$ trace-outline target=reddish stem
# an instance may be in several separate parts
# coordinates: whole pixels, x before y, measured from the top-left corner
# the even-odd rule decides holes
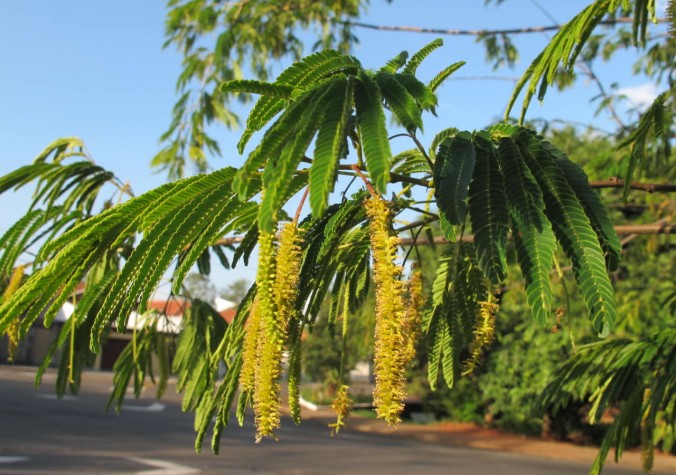
[[[379,197],[379,195],[374,189],[368,179],[363,173],[357,165],[352,165],[351,167],[361,178],[364,182],[368,190],[373,197]]]
[[[306,187],[301,199],[300,203],[296,211],[296,213],[293,221],[294,225],[298,223],[301,212],[309,193],[309,187]]]

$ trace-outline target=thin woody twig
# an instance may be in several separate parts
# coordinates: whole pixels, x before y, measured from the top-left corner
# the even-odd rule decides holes
[[[629,186],[630,189],[644,191],[649,193],[658,192],[676,192],[676,184],[645,183],[637,182],[631,182]],[[595,181],[590,182],[590,186],[597,189],[604,188],[623,188],[625,185],[625,181],[615,177],[613,177],[607,180]]]
[[[436,34],[454,36],[478,36],[501,35],[519,34],[540,33],[550,31],[556,31],[560,29],[562,25],[553,25],[533,27],[498,29],[491,30],[485,29],[472,30],[431,28],[410,26],[398,26],[378,25],[361,22],[351,21],[339,21],[336,23],[341,23],[345,25],[362,28],[383,31],[390,31],[420,33]],[[633,23],[633,18],[627,17],[618,18],[600,21],[598,25],[614,26],[618,24],[622,24]],[[656,23],[664,23],[668,21],[663,18],[659,18]]]

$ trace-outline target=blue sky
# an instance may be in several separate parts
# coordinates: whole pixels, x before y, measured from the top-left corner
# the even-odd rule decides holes
[[[169,123],[171,109],[175,101],[175,82],[180,72],[181,57],[172,49],[163,50],[165,2],[158,0],[120,0],[113,2],[82,0],[0,2],[0,175],[31,161],[47,144],[59,137],[75,135],[83,139],[96,162],[116,173],[122,181],[129,181],[136,194],[161,184],[165,177],[150,170],[149,161],[159,149],[158,139]],[[462,60],[468,63],[439,92],[439,117],[426,122],[426,141],[430,141],[436,131],[451,126],[470,130],[488,125],[501,116],[514,83],[498,80],[471,81],[460,78],[491,75],[518,77],[548,39],[540,33],[514,37],[521,59],[516,68],[494,71],[484,62],[484,49],[471,37],[444,37],[445,46],[435,52],[420,71],[422,78],[429,78],[446,65]],[[382,25],[403,25],[442,28],[485,29],[549,25],[550,21],[532,0],[508,0],[500,6],[485,6],[482,0],[394,0],[390,5],[383,0],[371,0],[371,6],[361,21]],[[594,118],[589,101],[597,92],[593,85],[581,81],[575,88],[562,92],[550,91],[543,105],[533,103],[528,117],[562,118],[575,121],[594,122],[597,126],[612,128],[606,117]],[[432,35],[357,29],[361,42],[353,52],[367,66],[378,66],[402,50],[415,51],[436,37]],[[616,81],[630,93],[641,91],[649,96],[654,92],[644,79],[629,75],[633,54],[624,54],[611,64],[598,64],[596,71],[605,84]],[[27,204],[29,191],[0,195],[0,234],[20,215]],[[589,2],[580,0],[556,1],[541,0],[540,4],[559,22],[565,22]],[[214,167],[239,164],[242,160],[232,146],[238,138],[238,131],[217,131],[217,137],[222,140],[223,157],[212,162]],[[220,274],[218,286],[243,274],[236,272]],[[252,280],[253,272],[247,271],[243,275]]]

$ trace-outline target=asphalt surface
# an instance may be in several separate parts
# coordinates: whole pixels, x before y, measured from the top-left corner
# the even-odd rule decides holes
[[[307,421],[298,426],[284,419],[278,442],[266,440],[259,444],[254,444],[254,432],[250,419],[242,429],[235,424],[224,432],[220,455],[212,455],[206,442],[203,454],[194,453],[193,415],[181,413],[179,398],[170,387],[166,398],[158,403],[150,390],[139,400],[130,400],[119,414],[103,410],[111,385],[111,373],[85,373],[80,395],[59,400],[54,397],[54,373],[47,374],[41,388],[33,388],[33,369],[0,366],[0,474],[117,474],[174,475],[196,473],[309,475],[314,474],[381,474],[396,475],[413,474],[521,475],[540,474],[557,475],[586,473],[589,466],[503,453],[428,444],[404,438],[347,431],[331,438],[325,425]],[[642,473],[612,467],[603,473],[609,474]]]

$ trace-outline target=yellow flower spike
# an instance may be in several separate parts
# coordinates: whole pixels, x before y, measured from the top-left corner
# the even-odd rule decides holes
[[[8,362],[13,362],[18,348],[19,340],[18,333],[19,335],[20,319],[16,319],[10,323],[5,332],[8,338]],[[10,280],[3,294],[0,303],[4,303],[9,297],[16,292],[20,286],[23,279],[25,266],[21,265],[15,268],[10,278]]]
[[[302,256],[300,244],[301,238],[296,221],[285,224],[279,235],[279,244],[277,252],[277,267],[274,291],[277,310],[277,318],[282,334],[282,338],[284,342],[289,340],[289,335],[298,331],[297,327],[291,330],[290,325],[298,326],[298,317],[296,307],[296,303]],[[293,419],[297,424],[300,420],[299,391],[298,387],[300,368],[299,362],[300,340],[292,350],[295,360],[290,362],[289,373],[288,390],[289,405]],[[283,345],[276,348],[277,353],[276,358],[281,362],[283,351]]]
[[[499,309],[498,305],[490,301],[479,302],[480,305],[474,332],[474,338],[470,346],[470,358],[465,364],[465,369],[462,374],[465,375],[470,374],[479,364],[485,351],[493,342],[495,338],[495,315]]]
[[[277,319],[274,290],[275,274],[275,256],[274,233],[261,232],[259,239],[259,262],[257,274],[258,304],[258,311],[260,315],[260,331],[254,386],[253,397],[255,420],[257,431],[256,440],[260,441],[264,436],[274,436],[274,430],[279,427],[280,421],[279,398],[280,387],[277,378],[279,374],[279,362],[275,348],[282,344],[282,338]]]
[[[402,268],[395,264],[397,253],[398,239],[391,235],[391,213],[384,200],[374,195],[364,203],[369,220],[370,238],[373,258],[373,270],[376,293],[376,311],[374,357],[374,370],[376,382],[374,392],[374,404],[378,417],[385,419],[391,425],[396,425],[400,420],[399,414],[403,408],[406,383],[405,369],[406,363],[404,357],[406,342],[401,323],[407,318],[404,297],[406,286],[401,280]]]
[[[299,231],[295,222],[290,222],[285,225],[279,235],[279,245],[277,253],[277,264],[276,277],[274,289],[278,315],[278,319],[286,334],[289,323],[293,320],[296,315],[296,309],[295,307],[299,281],[302,255],[301,252]]]
[[[253,397],[258,441],[265,436],[274,436],[274,431],[280,426],[280,396],[281,388],[279,379],[284,348],[287,339],[288,325],[295,317],[295,304],[301,261],[301,251],[296,222],[286,224],[279,235],[279,245],[276,249],[273,233],[261,233],[259,240],[259,265],[257,278],[261,333],[258,346],[258,363],[256,371]]]
[[[345,426],[347,421],[349,418],[353,402],[349,397],[349,392],[348,394],[349,387],[346,385],[342,385],[338,391],[334,400],[331,406],[337,416],[336,422],[328,425],[331,430],[331,435],[333,436],[339,432]]]
[[[406,342],[403,353],[403,357],[405,368],[415,359],[416,344],[420,334],[421,322],[421,310],[424,304],[422,274],[419,270],[414,270],[412,273],[408,283],[408,302],[405,320],[402,326],[404,330],[404,334]]]
[[[243,345],[242,362],[242,366],[240,372],[239,381],[242,391],[252,393],[255,386],[255,376],[257,364],[257,359],[261,329],[261,321],[257,298],[252,305],[247,323]]]

